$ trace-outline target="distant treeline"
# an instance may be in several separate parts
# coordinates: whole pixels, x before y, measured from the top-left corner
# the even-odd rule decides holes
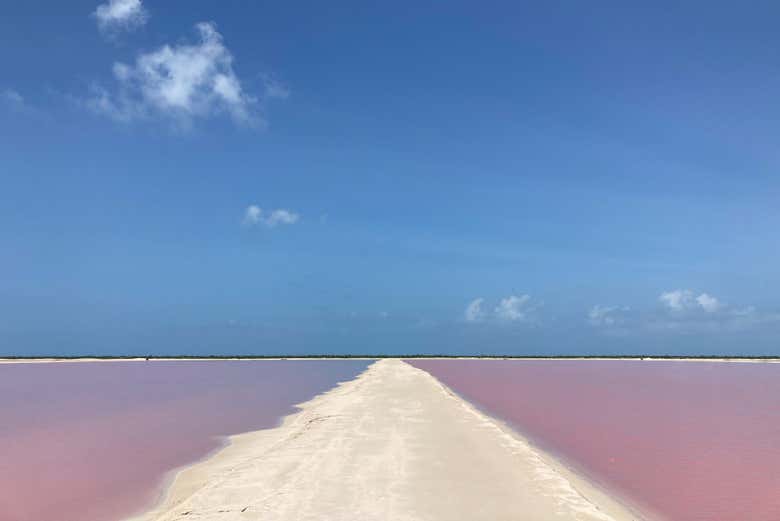
[[[178,360],[184,360],[273,359],[367,359],[397,358],[412,359],[441,358],[455,359],[460,358],[495,359],[629,359],[688,359],[709,360],[721,359],[738,360],[742,359],[761,360],[771,360],[780,358],[780,354],[776,355],[663,355],[655,354],[597,355],[574,355],[566,354],[544,355],[466,354],[457,355],[449,354],[316,354],[294,355],[287,354],[281,355],[121,355],[117,356],[84,354],[71,356],[53,355],[23,356],[15,355],[0,355],[0,359],[17,360],[42,360],[46,359],[69,360],[85,359],[102,360],[130,360],[134,359],[157,360],[173,359]]]

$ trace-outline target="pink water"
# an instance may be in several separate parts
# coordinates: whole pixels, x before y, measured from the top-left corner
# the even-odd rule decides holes
[[[146,507],[157,498],[166,472],[199,459],[220,446],[226,435],[275,426],[283,416],[295,411],[293,406],[356,376],[368,365],[367,361],[177,361],[29,364],[0,364],[0,521],[115,521]]]
[[[501,360],[413,360],[409,363],[431,373],[446,385],[487,412],[510,423],[529,438],[645,510],[672,521],[780,521],[780,364],[665,361],[533,361]]]

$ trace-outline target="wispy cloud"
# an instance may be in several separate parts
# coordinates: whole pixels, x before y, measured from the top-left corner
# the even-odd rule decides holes
[[[713,313],[717,311],[721,308],[721,304],[716,298],[709,295],[705,293],[701,293],[696,299],[697,304],[705,311],[709,313]]]
[[[112,91],[95,84],[86,105],[96,112],[124,122],[157,117],[169,118],[182,126],[188,127],[195,118],[206,118],[221,114],[227,114],[237,123],[251,125],[261,122],[257,109],[258,98],[246,93],[233,68],[233,57],[213,23],[203,22],[195,26],[199,39],[197,43],[191,44],[165,45],[158,49],[138,56],[134,64],[116,62],[113,67],[113,74],[117,87]]]
[[[477,322],[482,320],[485,316],[482,306],[484,299],[482,298],[476,298],[469,303],[466,308],[464,313],[464,317],[467,322]]]
[[[628,333],[632,331],[659,332],[664,331],[691,332],[738,331],[761,325],[780,323],[780,314],[761,311],[752,306],[736,307],[728,304],[706,292],[698,292],[688,289],[676,289],[663,292],[658,297],[661,307],[648,307],[641,311],[631,311],[628,307],[606,306],[596,305],[588,311],[587,320],[590,325],[608,331]]]
[[[4,108],[13,113],[24,116],[33,118],[39,121],[49,120],[46,112],[36,105],[29,102],[21,93],[14,89],[8,88],[0,90],[0,108]]]
[[[487,320],[491,320],[501,322],[530,322],[534,321],[534,316],[537,306],[533,304],[530,295],[525,294],[521,295],[511,295],[501,299],[494,309],[490,312],[484,309],[484,305],[485,299],[480,297],[473,300],[468,304],[464,312],[464,317],[467,322],[479,322]]]
[[[498,318],[505,321],[526,321],[529,317],[529,312],[533,311],[529,305],[531,298],[528,294],[518,296],[512,295],[502,299],[494,311]]]
[[[243,221],[245,225],[250,226],[262,225],[269,228],[273,228],[279,225],[287,225],[294,224],[299,221],[300,217],[298,214],[286,209],[275,209],[265,213],[258,205],[251,205],[246,208]]]
[[[588,311],[588,321],[592,326],[612,327],[624,325],[626,321],[626,313],[629,311],[629,307],[607,306],[595,305]]]
[[[147,11],[144,7],[141,0],[110,0],[105,3],[98,6],[93,14],[101,31],[108,33],[120,30],[133,30],[144,25],[147,21],[149,16]]]
[[[702,293],[697,296],[691,289],[677,289],[661,293],[659,297],[659,301],[670,310],[677,312],[689,310],[702,310],[709,313],[717,312],[721,307],[721,304],[718,299],[706,293]]]
[[[15,90],[11,89],[6,89],[0,92],[0,99],[8,106],[15,108],[21,108],[25,106],[25,101],[23,97],[20,93]]]
[[[761,312],[753,306],[736,307],[723,302],[717,298],[705,292],[695,292],[689,289],[678,289],[664,292],[659,296],[659,300],[665,307],[668,313],[653,317],[649,324],[656,329],[684,330],[689,329],[743,329],[757,325],[780,321],[780,315],[773,313]]]
[[[284,100],[290,97],[291,92],[288,86],[270,74],[262,74],[261,77],[264,87],[264,99],[277,99]]]

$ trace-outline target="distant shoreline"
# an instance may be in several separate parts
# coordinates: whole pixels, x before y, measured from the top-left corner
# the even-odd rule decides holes
[[[714,355],[710,356],[644,355],[554,355],[546,356],[524,355],[426,355],[415,354],[401,355],[379,355],[362,354],[358,355],[240,355],[210,356],[188,355],[162,356],[94,356],[90,355],[70,356],[0,356],[0,363],[34,363],[57,362],[146,361],[205,361],[268,360],[339,360],[354,359],[358,360],[399,359],[471,359],[494,360],[579,360],[606,361],[610,360],[637,361],[703,361],[726,362],[757,362],[780,363],[780,356],[730,356]]]

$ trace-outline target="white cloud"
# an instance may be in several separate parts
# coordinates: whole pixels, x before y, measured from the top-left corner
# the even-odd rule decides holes
[[[251,205],[246,208],[244,215],[244,224],[251,226],[258,225],[262,225],[271,228],[281,225],[288,224],[293,224],[299,221],[300,215],[285,209],[278,209],[270,211],[266,214],[258,205]]]
[[[734,307],[722,302],[708,293],[697,293],[689,289],[678,289],[662,293],[657,299],[665,306],[661,309],[646,309],[640,312],[629,312],[629,308],[595,306],[588,312],[588,321],[591,325],[601,327],[606,330],[626,332],[631,331],[656,331],[688,333],[727,331],[739,331],[754,327],[780,323],[780,314],[771,312],[760,311],[752,306],[742,307]]]
[[[688,310],[702,310],[708,313],[713,313],[719,310],[722,306],[718,299],[706,293],[702,293],[696,296],[692,290],[686,289],[678,289],[662,293],[658,299],[671,311],[678,312]]]
[[[659,300],[670,309],[674,311],[679,311],[691,307],[694,302],[693,293],[689,290],[674,290],[672,291],[664,292],[659,296]]]
[[[273,210],[267,218],[265,224],[270,227],[273,227],[279,224],[294,224],[299,220],[299,216],[297,214],[284,209],[276,209],[278,210]]]
[[[512,295],[501,300],[499,304],[495,309],[496,316],[501,320],[512,321],[524,321],[529,318],[528,314],[530,310],[527,305],[530,301],[530,296],[526,294],[519,296]]]
[[[464,317],[467,322],[480,322],[484,320],[488,320],[506,322],[533,322],[534,316],[537,306],[531,306],[531,296],[525,295],[511,295],[500,300],[498,304],[492,311],[484,309],[485,299],[480,297],[473,300],[468,304],[464,312]]]
[[[204,118],[220,114],[228,114],[234,121],[244,124],[252,124],[258,122],[255,107],[258,100],[245,92],[233,69],[233,56],[224,44],[223,39],[213,23],[200,23],[195,26],[200,40],[194,44],[165,45],[154,51],[140,54],[133,65],[118,62],[112,67],[117,86],[116,92],[112,93],[100,86],[93,86],[92,96],[86,103],[94,111],[124,122],[158,116],[169,117],[186,128],[194,118]]]
[[[250,225],[259,223],[262,216],[262,211],[260,207],[256,205],[249,205],[245,211],[244,223]]]
[[[141,0],[107,0],[109,1],[98,6],[94,13],[100,31],[129,30],[133,30],[145,24],[148,19],[148,13],[144,7]]]
[[[485,315],[484,311],[482,310],[483,298],[476,298],[470,302],[466,308],[464,315],[465,315],[465,320],[469,322],[477,322],[483,319]]]
[[[709,313],[715,312],[719,310],[721,306],[720,302],[716,298],[709,295],[705,293],[703,293],[697,297],[696,296],[696,301],[703,310]]]

